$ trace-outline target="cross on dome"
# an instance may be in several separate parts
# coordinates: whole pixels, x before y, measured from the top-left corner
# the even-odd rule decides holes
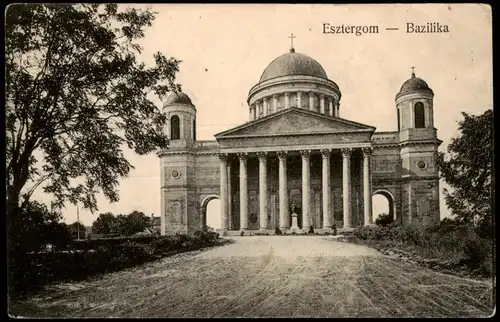
[[[412,68],[412,72],[411,77],[414,78],[415,78],[415,74],[414,71],[415,67],[414,66],[410,67]]]
[[[293,39],[296,38],[293,34],[292,32],[291,34],[288,38],[292,39],[291,40],[291,45],[290,52],[292,53],[296,52],[295,51],[293,44]]]

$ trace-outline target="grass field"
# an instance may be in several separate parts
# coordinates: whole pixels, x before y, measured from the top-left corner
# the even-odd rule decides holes
[[[492,282],[468,279],[439,273],[423,267],[389,258],[368,247],[329,240],[319,236],[302,237],[282,236],[256,237],[235,237],[236,243],[203,251],[181,254],[131,269],[106,275],[101,278],[74,284],[61,284],[52,286],[42,293],[23,302],[10,304],[10,315],[29,317],[484,317],[492,314]]]

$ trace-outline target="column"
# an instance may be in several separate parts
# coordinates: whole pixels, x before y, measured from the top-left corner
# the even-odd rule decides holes
[[[252,106],[250,106],[249,109],[249,121],[250,123],[253,119],[252,118]]]
[[[302,108],[302,94],[301,92],[297,92],[297,108]]]
[[[220,196],[221,218],[221,225],[223,230],[227,230],[228,228],[227,200],[228,193],[227,188],[227,154],[219,154],[218,156],[220,160]]]
[[[288,229],[287,221],[288,211],[288,201],[287,176],[286,165],[287,151],[278,151],[277,153],[279,161],[279,223],[280,229]]]
[[[325,114],[325,99],[324,95],[321,95],[320,98],[320,112],[321,114]]]
[[[240,182],[239,180],[240,188],[240,230],[248,229],[248,197],[247,174],[247,153],[238,153],[239,161],[239,176]]]
[[[259,203],[260,225],[260,230],[267,230],[268,223],[267,208],[267,152],[259,152],[257,153],[259,160]]]
[[[277,95],[273,95],[272,98],[273,96],[273,113],[276,113],[278,110],[278,99]]]
[[[413,128],[415,127],[414,112],[414,107],[412,104],[410,107],[410,113],[409,122],[410,120],[409,128]]]
[[[311,150],[302,150],[300,151],[302,158],[302,229],[305,231],[309,231],[311,210],[310,199],[311,194],[310,189],[310,158]]]
[[[252,121],[256,119],[256,108],[257,110],[256,105],[256,104],[255,102],[252,106]]]
[[[314,95],[311,91],[309,94],[309,110],[313,110],[314,106],[314,96],[312,95]]]
[[[322,191],[323,213],[323,229],[331,229],[332,225],[330,205],[331,196],[330,173],[330,161],[331,151],[332,150],[328,149],[321,150],[322,158]]]
[[[229,157],[226,162],[227,162],[227,205],[228,229],[231,229],[233,225],[232,224],[232,216],[231,218],[232,210],[232,197],[231,176],[231,165]]]
[[[329,116],[334,116],[334,112],[333,109],[334,111],[333,98],[331,97],[328,98],[329,104]]]
[[[370,164],[371,160],[372,149],[371,147],[367,147],[362,149],[363,155],[363,186],[364,198],[363,202],[364,206],[364,222],[365,226],[373,224],[372,209],[371,183],[371,168]]]
[[[342,148],[341,150],[343,158],[343,212],[344,228],[349,228],[352,226],[351,219],[350,208],[351,204],[350,185],[350,161],[352,150],[351,148]]]
[[[429,115],[429,120],[428,127],[432,128],[434,127],[433,118],[433,107],[431,106],[428,107],[429,113],[428,111]]]
[[[285,93],[284,96],[285,94],[285,109],[288,109],[290,106],[290,100],[289,93]]]
[[[269,113],[268,99],[266,98],[264,98],[263,101],[264,110],[263,112],[263,116],[267,116]]]

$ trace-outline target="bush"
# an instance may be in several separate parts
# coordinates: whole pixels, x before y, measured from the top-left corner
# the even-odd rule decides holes
[[[121,254],[125,254],[127,258],[129,258],[131,262],[137,263],[141,263],[145,261],[150,258],[151,254],[147,246],[148,245],[141,244],[136,242],[128,241],[127,242],[115,248],[115,251]]]
[[[380,214],[376,220],[375,221],[375,225],[383,227],[389,226],[390,224],[394,222],[394,219],[392,215],[391,214],[387,214],[383,213],[385,214]]]
[[[39,252],[23,253],[16,253],[9,249],[9,272],[10,276],[9,293],[13,296],[36,290],[41,286],[53,281],[68,280],[80,280],[91,276],[138,265],[155,258],[155,255],[163,255],[170,250],[190,249],[194,246],[200,247],[212,245],[224,244],[227,240],[219,240],[219,233],[198,231],[192,235],[178,234],[171,236],[147,236],[80,241],[72,243],[73,248],[71,251],[43,253]]]
[[[440,224],[434,227],[401,227],[394,223],[384,227],[380,226],[375,226],[361,227],[353,232],[354,236],[359,240],[366,241],[381,241],[390,242],[394,244],[400,243],[420,250],[422,254],[435,258],[450,259],[460,261],[460,263],[467,266],[470,270],[474,270],[484,276],[490,276],[493,270],[492,262],[493,240],[481,237],[474,228],[455,222],[448,220],[443,220]]]
[[[309,229],[308,234],[314,234],[314,229],[312,225],[310,225]]]
[[[283,234],[281,230],[277,227],[275,227],[275,235],[282,235]]]

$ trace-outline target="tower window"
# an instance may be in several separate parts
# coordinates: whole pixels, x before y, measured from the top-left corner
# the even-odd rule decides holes
[[[402,130],[401,129],[400,126],[400,111],[401,110],[397,109],[397,123],[398,131]]]
[[[196,121],[197,120],[193,119],[193,126],[192,124],[193,128],[193,141],[196,141]]]
[[[173,140],[181,139],[180,138],[180,120],[178,116],[177,115],[173,115],[171,118],[171,135],[170,139]]]
[[[415,128],[424,128],[425,126],[425,112],[423,103],[419,102],[417,102],[414,107],[415,124]]]

